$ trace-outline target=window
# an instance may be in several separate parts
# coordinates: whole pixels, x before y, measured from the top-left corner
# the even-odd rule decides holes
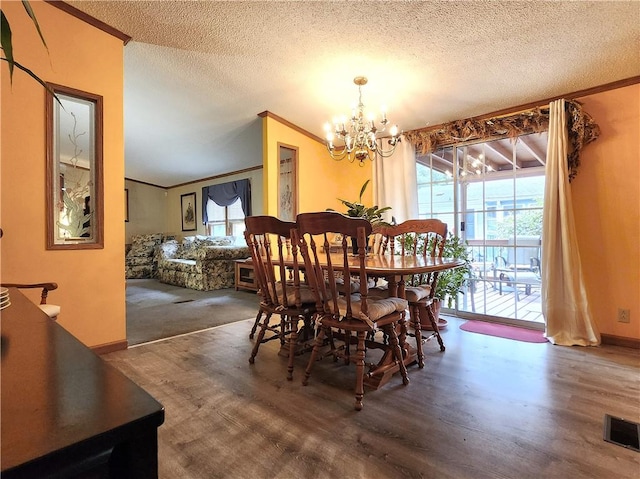
[[[214,201],[208,199],[206,207],[208,220],[207,225],[207,234],[213,236],[242,236],[245,229],[245,225],[244,220],[245,216],[241,206],[240,198],[231,205],[225,207],[217,205]]]

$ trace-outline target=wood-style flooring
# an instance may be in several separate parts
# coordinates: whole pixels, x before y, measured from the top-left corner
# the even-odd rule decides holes
[[[460,320],[448,317],[449,325],[442,335],[448,349],[441,354],[434,339],[425,345],[426,368],[409,367],[410,384],[404,387],[399,376],[377,391],[366,390],[362,412],[353,410],[354,367],[324,359],[316,365],[308,387],[300,385],[307,356],[298,357],[293,382],[286,381],[286,359],[277,355],[279,343],[262,344],[254,366],[247,361],[253,345],[248,337],[251,321],[243,321],[192,334],[108,354],[103,357],[149,392],[166,407],[166,420],[159,430],[159,471],[162,479],[267,478],[456,478],[498,478],[509,479],[542,478],[640,478],[640,453],[603,441],[603,420],[605,413],[640,421],[640,351],[613,346],[590,348],[524,343],[459,330]]]

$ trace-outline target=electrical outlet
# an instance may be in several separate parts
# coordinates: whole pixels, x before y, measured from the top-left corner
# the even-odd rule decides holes
[[[619,308],[618,311],[618,322],[625,323],[630,323],[630,311],[629,309],[625,309]]]

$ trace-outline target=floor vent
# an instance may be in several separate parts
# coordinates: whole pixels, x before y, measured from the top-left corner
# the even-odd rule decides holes
[[[604,421],[604,440],[638,452],[640,452],[640,442],[639,438],[640,434],[640,424],[607,414],[606,413]]]
[[[187,299],[183,300],[179,300],[174,302],[173,304],[178,304],[190,302],[195,301],[192,299]]]

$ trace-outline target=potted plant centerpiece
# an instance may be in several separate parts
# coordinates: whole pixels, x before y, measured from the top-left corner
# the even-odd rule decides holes
[[[380,208],[376,205],[369,207],[365,206],[362,202],[362,197],[371,179],[369,179],[362,185],[357,202],[353,202],[338,198],[338,199],[343,205],[347,207],[346,215],[351,217],[363,218],[369,221],[372,225],[374,227],[378,225],[386,225],[390,224],[383,219],[382,213],[392,209],[389,206]],[[356,251],[356,239],[352,237],[352,243],[354,255]],[[328,211],[336,211],[332,209],[328,209]]]

